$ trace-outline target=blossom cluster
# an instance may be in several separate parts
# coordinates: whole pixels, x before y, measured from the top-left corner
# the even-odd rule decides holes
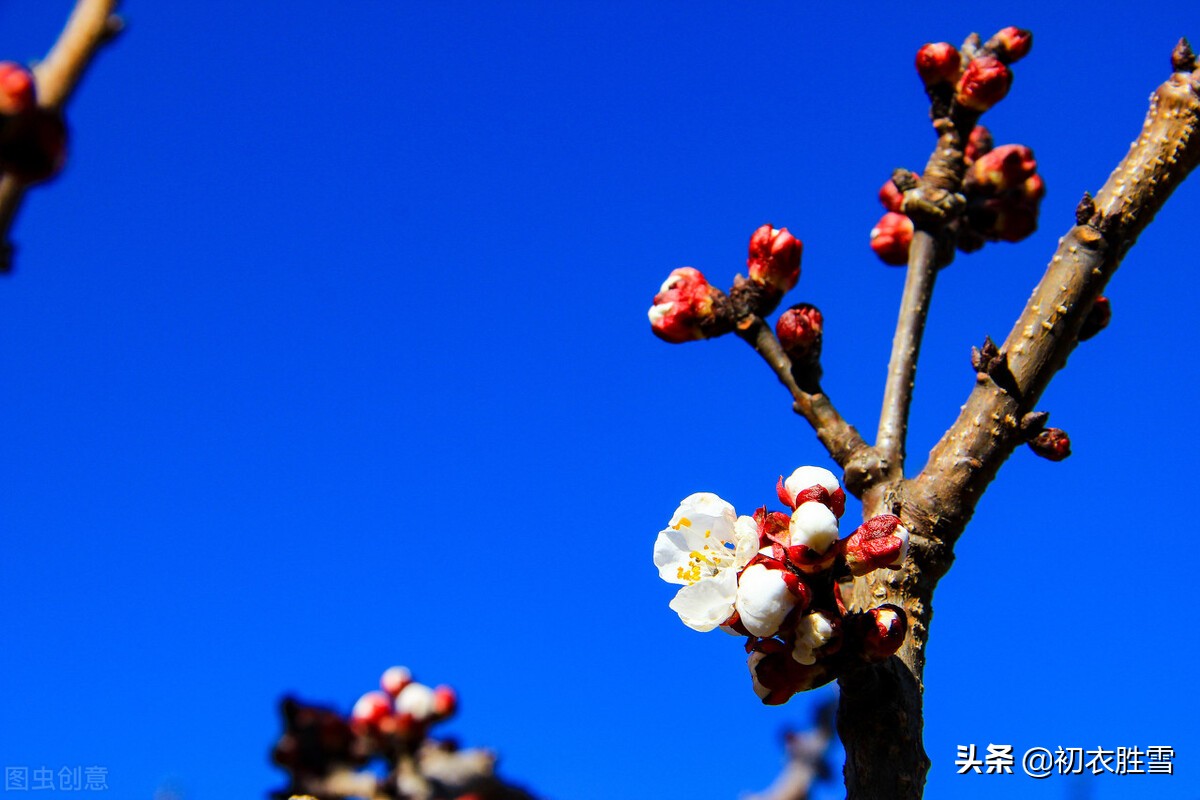
[[[965,203],[962,218],[955,224],[957,248],[972,253],[987,242],[1023,240],[1036,230],[1038,214],[1045,187],[1030,148],[1013,144],[993,148],[991,133],[982,125],[974,125],[963,150],[965,172],[961,194]],[[1032,36],[1028,31],[1008,26],[979,47],[971,47],[972,57],[947,42],[926,44],[917,52],[916,67],[936,110],[956,120],[967,115],[967,125],[1006,96],[1013,80],[1009,65],[1027,55],[1032,45]],[[878,193],[886,212],[869,235],[872,249],[885,264],[900,266],[906,264],[915,224],[904,207],[906,194],[890,179]],[[909,172],[913,184],[908,190],[918,188],[919,180]]]
[[[444,685],[433,688],[414,681],[409,670],[402,666],[394,666],[384,672],[380,681],[381,689],[365,693],[355,704],[350,715],[351,723],[368,732],[380,735],[422,736],[428,727],[453,715],[457,706],[457,698],[453,688]]]
[[[0,169],[27,184],[50,178],[60,169],[65,159],[67,133],[61,114],[38,105],[34,76],[27,68],[13,62],[0,62]]]
[[[712,286],[699,270],[692,267],[681,267],[672,271],[655,296],[648,314],[652,330],[659,338],[674,344],[717,336],[733,331],[740,318],[753,314],[764,316],[774,310],[784,294],[796,286],[799,279],[803,244],[785,228],[776,228],[764,223],[750,237],[747,264],[748,277],[737,276],[729,293]]]
[[[899,568],[906,557],[910,535],[897,517],[885,514],[870,519],[845,538],[839,538],[839,520],[845,509],[845,494],[834,475],[824,468],[805,466],[778,480],[777,495],[790,511],[768,511],[764,505],[751,516],[738,516],[732,505],[713,493],[696,493],[684,499],[654,544],[654,563],[662,580],[682,586],[669,605],[686,625],[701,632],[718,628],[747,638],[748,663],[755,692],[767,705],[785,703],[793,694],[828,683],[851,664],[886,659],[901,646],[908,626],[904,610],[889,604],[861,613],[849,613],[841,598],[840,580],[882,568]]]

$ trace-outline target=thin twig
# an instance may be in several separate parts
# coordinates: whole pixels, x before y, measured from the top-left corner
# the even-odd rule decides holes
[[[37,88],[39,105],[58,112],[63,109],[99,49],[121,30],[121,21],[114,14],[118,0],[78,0],[59,38],[46,57],[33,71]],[[0,271],[7,272],[11,267],[12,246],[8,236],[28,185],[9,174],[4,174],[0,179]]]
[[[800,388],[793,375],[791,362],[774,333],[761,317],[753,316],[738,327],[737,334],[753,347],[770,367],[792,396],[794,410],[808,421],[813,428],[818,438],[839,465],[846,468],[855,457],[870,448],[857,431],[842,417],[826,394],[821,391],[810,393]]]
[[[910,248],[908,268],[888,370],[877,438],[876,448],[889,472],[896,477],[902,477],[907,425],[920,347],[937,271],[935,260],[936,246],[934,236],[926,231],[916,231]]]

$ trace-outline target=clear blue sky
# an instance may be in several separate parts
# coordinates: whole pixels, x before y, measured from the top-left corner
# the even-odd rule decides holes
[[[1036,236],[961,259],[940,277],[918,384],[910,449],[917,466],[971,389],[969,346],[1006,333],[1087,189],[1097,190],[1135,135],[1179,35],[1200,39],[1200,13],[1191,5],[1000,3],[969,13],[963,4],[857,4],[849,15],[828,4],[637,3],[141,2],[127,2],[128,33],[98,61],[71,108],[72,159],[58,183],[31,196],[16,227],[18,271],[0,284],[0,763],[12,766],[106,765],[113,799],[148,797],[168,782],[193,800],[259,797],[282,781],[265,756],[280,728],[274,705],[284,691],[347,708],[393,662],[459,689],[463,713],[447,727],[467,744],[498,748],[504,774],[551,799],[736,797],[775,776],[781,728],[808,722],[810,698],[766,709],[753,696],[737,640],[684,628],[650,562],[653,538],[685,494],[715,490],[744,512],[773,501],[775,477],[805,463],[831,466],[767,369],[736,339],[673,348],[651,337],[644,313],[671,268],[688,263],[724,284],[743,266],[749,233],[768,220],[804,239],[804,275],[793,296],[825,310],[827,387],[852,423],[873,430],[903,273],[878,264],[867,247],[879,186],[895,166],[921,167],[933,142],[912,57],[920,44],[1016,24],[1036,31],[1010,97],[986,119],[998,141],[1033,146],[1049,189]],[[1110,284],[1113,325],[1077,352],[1042,404],[1073,437],[1075,456],[1057,466],[1018,451],[983,502],[937,595],[926,679],[929,798],[1067,797],[1066,780],[954,775],[955,745],[1175,746],[1177,775],[1088,778],[1093,799],[1200,796],[1192,510],[1198,379],[1191,348],[1200,184],[1180,190]],[[44,53],[72,5],[66,0],[13,0],[0,5],[0,56],[25,60]]]

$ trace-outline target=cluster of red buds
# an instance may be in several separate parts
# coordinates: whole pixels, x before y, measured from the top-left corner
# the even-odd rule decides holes
[[[897,516],[875,516],[843,539],[837,531],[845,505],[845,495],[833,473],[819,467],[801,467],[777,484],[777,495],[790,511],[769,511],[764,505],[751,516],[737,517],[732,506],[711,492],[686,497],[656,541],[653,559],[662,579],[681,586],[670,606],[686,625],[702,632],[719,627],[730,633],[747,637],[748,663],[755,692],[767,704],[783,704],[796,693],[823,685],[861,664],[885,660],[900,648],[907,632],[907,617],[901,608],[888,604],[860,613],[850,613],[841,598],[841,582],[883,568],[899,568],[908,554],[909,534]]]
[[[38,106],[34,76],[27,68],[12,62],[0,62],[0,169],[26,183],[45,180],[53,176],[61,167],[65,159],[67,134],[61,113]]]
[[[718,336],[733,331],[739,320],[751,315],[765,316],[775,309],[784,294],[796,286],[799,279],[803,244],[785,228],[777,229],[766,223],[757,229],[750,238],[747,263],[748,277],[736,276],[731,291],[725,292],[711,285],[701,272],[689,266],[673,270],[656,295],[648,314],[653,332],[665,341],[679,343]]]
[[[529,794],[500,780],[494,775],[495,756],[487,750],[461,750],[453,740],[436,740],[429,736],[430,728],[454,715],[458,697],[450,686],[431,687],[414,681],[408,668],[397,666],[383,672],[379,689],[362,694],[348,715],[286,697],[282,705],[285,730],[272,752],[274,762],[290,772],[290,786],[272,795],[278,799],[309,794],[326,799],[359,797],[398,800],[529,800]],[[381,758],[387,768],[385,776],[367,767]]]
[[[996,34],[980,47],[975,37],[963,51],[946,42],[926,44],[919,49],[915,61],[916,68],[927,91],[935,103],[951,100],[955,107],[977,113],[985,112],[1006,97],[1012,83],[1012,73],[1008,66],[1026,56],[1032,47],[1032,34],[1028,31],[1008,26]]]

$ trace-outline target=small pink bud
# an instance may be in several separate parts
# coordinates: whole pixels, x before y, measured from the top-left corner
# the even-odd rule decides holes
[[[903,609],[891,604],[887,604],[871,610],[861,617],[864,623],[860,629],[863,655],[870,661],[881,661],[887,659],[897,651],[903,643],[907,630],[907,618]]]
[[[997,193],[1012,190],[1025,190],[1024,184],[1032,177],[1036,176],[1037,162],[1031,149],[1022,145],[1011,144],[996,148],[978,158],[972,165],[972,178],[983,190]]]
[[[355,704],[351,713],[351,721],[371,727],[378,727],[381,722],[391,714],[392,708],[392,700],[386,693],[379,691],[371,691],[363,695]]]
[[[12,62],[0,62],[0,114],[13,116],[32,110],[36,104],[36,94],[33,74],[22,65]]]
[[[691,267],[682,267],[672,271],[654,298],[654,304],[648,314],[653,332],[663,340],[673,343],[679,343],[706,338],[703,327],[712,317],[715,288],[710,285],[701,272]]]
[[[954,83],[959,77],[961,59],[959,51],[949,43],[927,43],[919,49],[915,59],[916,68],[926,88],[947,83]]]
[[[1084,341],[1091,338],[1107,327],[1111,319],[1112,314],[1110,301],[1104,296],[1098,296],[1083,323],[1078,336],[1079,341]]]
[[[981,112],[988,110],[1005,97],[1011,85],[1012,75],[1007,66],[995,57],[983,56],[972,60],[963,73],[957,84],[955,100],[961,106]]]
[[[801,241],[792,236],[787,228],[775,229],[768,223],[757,229],[751,236],[747,263],[750,279],[759,284],[769,286],[782,293],[791,290],[798,283],[803,245]]]
[[[990,152],[994,146],[992,135],[984,125],[976,125],[969,136],[964,152],[964,159],[968,167],[983,155]]]
[[[907,264],[909,251],[914,231],[913,223],[906,215],[894,212],[887,212],[872,230],[870,236],[871,248],[884,263],[893,266],[902,266]]]
[[[1049,460],[1057,462],[1065,459],[1071,454],[1070,441],[1068,434],[1063,429],[1047,427],[1033,439],[1029,443],[1030,448],[1038,455]]]
[[[406,667],[400,666],[394,666],[387,669],[383,674],[380,681],[382,689],[394,699],[408,684],[412,683],[412,676],[410,671]]]
[[[895,184],[894,181],[889,178],[881,187],[878,193],[878,197],[885,210],[892,212],[900,212],[903,204],[903,194]]]
[[[810,304],[802,303],[790,308],[783,313],[776,322],[776,335],[785,352],[793,363],[802,365],[813,364],[819,360],[822,347],[823,317],[819,309]]]
[[[874,570],[885,567],[897,568],[902,565],[907,553],[909,542],[909,532],[902,526],[898,517],[891,515],[880,515],[866,521],[849,537],[839,543],[848,567],[853,575],[862,576]]]
[[[458,705],[457,695],[455,691],[452,687],[445,685],[439,685],[433,691],[432,706],[433,716],[440,718],[446,718],[452,715],[456,712]]]
[[[1033,35],[1031,31],[1009,26],[996,33],[987,43],[985,47],[995,53],[998,58],[1006,63],[1013,63],[1023,58],[1031,51]]]

